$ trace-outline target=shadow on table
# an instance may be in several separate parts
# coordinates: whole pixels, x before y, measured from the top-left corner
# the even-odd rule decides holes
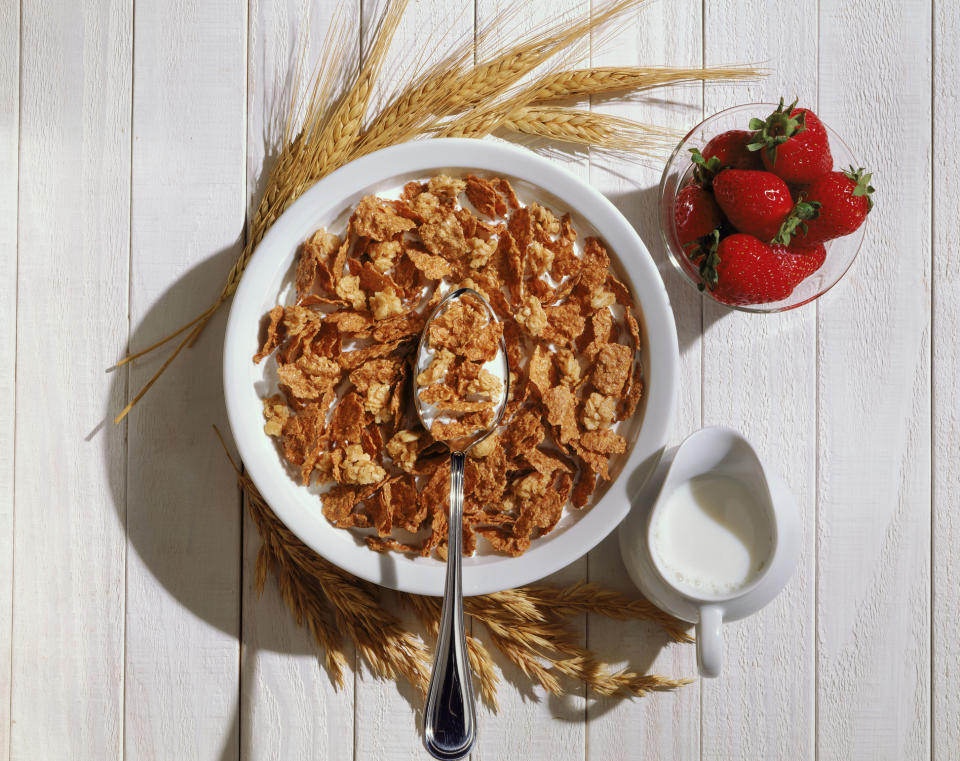
[[[659,186],[651,186],[627,191],[619,194],[607,196],[632,224],[648,250],[664,283],[674,314],[678,337],[679,348],[681,355],[697,348],[701,337],[706,334],[713,324],[733,311],[717,303],[717,309],[704,309],[705,299],[676,269],[669,259],[660,233],[658,204]]]
[[[252,561],[258,543],[254,526],[244,521],[241,497],[232,468],[211,426],[216,423],[236,459],[225,411],[222,378],[222,348],[228,305],[213,318],[193,347],[185,349],[126,419],[126,433],[112,422],[119,409],[110,409],[87,437],[87,446],[103,446],[108,452],[107,462],[116,461],[118,448],[127,450],[126,469],[111,468],[109,478],[112,500],[128,540],[128,579],[135,589],[145,589],[136,577],[148,574],[180,605],[220,632],[242,643],[240,678],[243,706],[233,706],[231,729],[223,739],[222,759],[237,759],[240,745],[251,738],[240,738],[241,715],[250,715],[250,690],[258,652],[269,651],[301,655],[316,655],[316,649],[306,636],[289,636],[296,626],[286,608],[257,627],[255,645],[248,645],[247,616],[241,621],[241,598],[252,583]],[[211,256],[187,271],[158,298],[132,329],[129,350],[136,351],[152,344],[207,308],[219,292],[239,250],[234,245]],[[122,403],[133,396],[164,362],[179,338],[126,367],[109,371],[104,381],[111,384],[110,398]],[[129,593],[126,613],[129,631],[162,625],[170,604],[147,587],[147,593]],[[183,669],[201,644],[186,638],[181,650],[164,659],[163,664],[181,663]],[[133,651],[139,644],[132,640],[130,658],[150,664],[149,654]],[[118,359],[127,353],[127,347],[118,347]],[[173,620],[171,630],[182,628],[182,622]]]

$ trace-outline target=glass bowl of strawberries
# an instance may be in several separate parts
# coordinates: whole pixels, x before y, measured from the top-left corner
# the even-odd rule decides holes
[[[871,175],[859,166],[854,154],[836,133],[820,121],[813,112],[794,103],[785,107],[782,98],[779,104],[758,103],[734,107],[711,116],[688,133],[672,153],[663,173],[659,194],[660,228],[669,258],[685,279],[707,296],[730,307],[748,312],[777,312],[801,306],[819,297],[837,283],[853,263],[863,241],[864,223],[873,205]]]

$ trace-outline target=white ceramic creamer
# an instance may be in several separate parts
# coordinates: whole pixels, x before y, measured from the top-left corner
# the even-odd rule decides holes
[[[779,477],[764,465],[750,444],[734,430],[719,427],[702,429],[665,455],[659,467],[634,503],[619,532],[622,559],[633,580],[652,602],[680,619],[696,623],[698,666],[702,676],[717,676],[721,670],[723,644],[721,623],[751,615],[769,602],[784,587],[799,559],[800,524],[793,496]]]

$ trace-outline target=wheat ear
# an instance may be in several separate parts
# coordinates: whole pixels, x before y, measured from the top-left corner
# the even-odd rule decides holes
[[[724,81],[739,80],[760,76],[761,70],[744,67],[677,68],[663,67],[593,67],[589,68],[558,71],[540,78],[530,90],[529,103],[535,103],[563,99],[568,99],[628,92],[634,93],[658,87],[700,81]]]
[[[627,119],[607,114],[571,109],[540,107],[524,107],[508,113],[499,121],[498,128],[549,139],[554,141],[589,145],[602,149],[628,151],[645,154],[653,154],[676,142],[678,135],[670,130],[640,123]]]

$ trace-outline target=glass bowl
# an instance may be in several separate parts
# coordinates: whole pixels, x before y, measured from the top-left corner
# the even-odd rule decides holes
[[[708,141],[719,134],[732,129],[747,130],[751,117],[764,118],[776,108],[776,103],[753,103],[733,107],[713,115],[692,129],[675,148],[665,166],[659,189],[659,215],[661,235],[670,260],[682,277],[694,288],[698,288],[700,280],[696,267],[686,254],[679,241],[675,224],[675,209],[677,194],[692,178],[694,166],[691,160],[690,149],[702,150]],[[798,284],[788,297],[779,301],[748,305],[730,305],[715,299],[708,289],[701,291],[705,296],[730,308],[742,311],[765,313],[785,311],[813,301],[834,286],[850,268],[860,249],[866,226],[866,222],[853,234],[826,242],[826,259],[821,268]],[[835,170],[860,166],[854,154],[835,131],[826,125]]]

